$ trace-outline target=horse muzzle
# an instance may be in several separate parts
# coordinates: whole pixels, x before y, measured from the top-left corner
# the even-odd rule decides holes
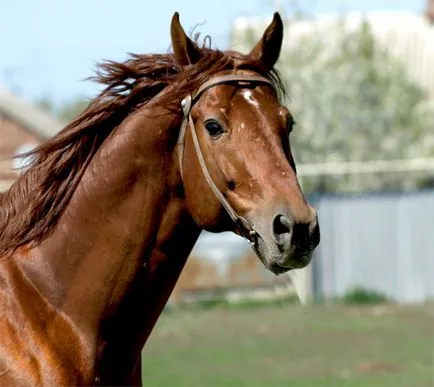
[[[314,249],[318,246],[320,239],[320,234],[317,216],[315,210],[311,209],[311,214],[306,220],[300,221],[295,221],[288,211],[278,211],[272,218],[271,222],[252,222],[257,233],[257,240],[253,248],[266,267],[275,274],[280,274],[288,271],[292,269],[297,269],[305,267],[311,260]]]

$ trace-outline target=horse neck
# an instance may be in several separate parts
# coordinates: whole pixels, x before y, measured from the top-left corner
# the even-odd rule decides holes
[[[139,334],[151,329],[174,285],[199,232],[185,208],[183,200],[173,195],[169,187],[177,184],[174,143],[172,136],[173,116],[166,114],[155,114],[155,107],[150,118],[146,109],[142,108],[130,117],[109,136],[90,164],[52,235],[31,252],[33,260],[21,260],[21,266],[38,289],[54,307],[62,311],[76,326],[92,335],[100,330],[101,322],[119,319],[119,311],[124,309],[124,300],[137,305],[140,294],[145,313],[151,318],[150,328],[141,327]],[[177,264],[167,265],[168,258],[174,255],[176,246]],[[141,284],[139,293],[134,280],[140,277]],[[143,290],[152,295],[143,300]],[[127,297],[133,288],[134,296]]]

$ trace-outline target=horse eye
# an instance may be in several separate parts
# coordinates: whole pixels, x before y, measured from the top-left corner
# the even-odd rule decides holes
[[[224,131],[224,130],[218,122],[212,119],[210,119],[205,122],[205,127],[211,137],[217,137],[221,135]]]

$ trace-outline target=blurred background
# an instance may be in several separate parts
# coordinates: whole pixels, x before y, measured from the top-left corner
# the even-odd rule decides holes
[[[434,0],[362,1],[317,1],[225,0],[210,2],[164,0],[152,3],[139,0],[114,1],[17,0],[0,4],[0,190],[8,189],[26,160],[13,158],[55,134],[64,124],[79,114],[99,91],[98,86],[84,79],[92,75],[96,64],[104,59],[125,61],[128,52],[145,53],[166,52],[170,47],[169,25],[173,11],[179,11],[185,31],[211,36],[213,47],[248,52],[263,33],[275,10],[280,10],[285,22],[285,39],[278,67],[288,90],[287,104],[297,122],[291,141],[300,180],[307,197],[318,210],[321,229],[321,243],[310,266],[291,275],[276,277],[268,273],[243,240],[231,234],[202,233],[167,306],[142,354],[145,386],[427,386],[434,386]],[[303,304],[298,301],[295,285]]]

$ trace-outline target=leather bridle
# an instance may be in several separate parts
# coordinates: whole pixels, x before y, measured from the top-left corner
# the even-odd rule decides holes
[[[213,180],[208,170],[202,153],[194,124],[191,115],[191,109],[205,91],[215,86],[223,84],[231,84],[241,87],[251,87],[258,84],[264,84],[274,88],[273,84],[267,79],[261,76],[239,75],[225,75],[213,78],[201,85],[194,95],[188,95],[181,101],[181,105],[183,113],[183,118],[178,140],[177,144],[180,170],[181,176],[183,179],[183,160],[185,144],[185,136],[188,125],[190,128],[196,154],[204,176],[211,189],[234,223],[239,234],[248,239],[253,246],[256,246],[258,234],[246,219],[238,215],[216,185]]]

